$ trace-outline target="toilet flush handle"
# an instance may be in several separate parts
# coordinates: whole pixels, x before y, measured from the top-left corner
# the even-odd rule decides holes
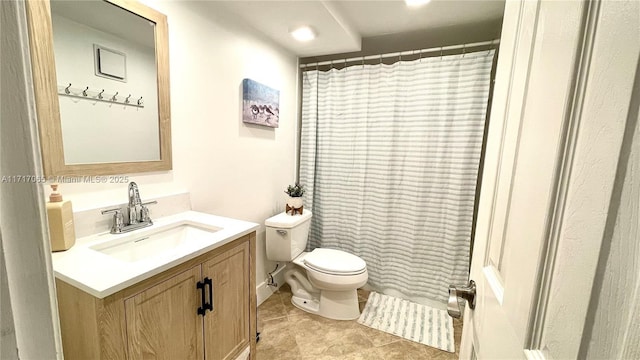
[[[286,230],[278,229],[277,232],[279,234],[282,236],[286,236],[287,235],[287,231]]]

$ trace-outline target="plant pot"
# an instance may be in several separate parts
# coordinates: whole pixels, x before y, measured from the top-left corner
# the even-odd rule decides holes
[[[290,195],[287,201],[287,205],[293,208],[295,208],[297,209],[302,207],[303,205],[303,198],[301,197],[292,197]]]

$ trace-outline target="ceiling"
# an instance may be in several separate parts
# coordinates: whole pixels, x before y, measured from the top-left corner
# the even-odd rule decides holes
[[[215,2],[217,6],[225,9],[288,50],[301,57],[313,56],[360,51],[363,38],[420,31],[495,20],[502,17],[504,8],[504,0],[434,0],[420,7],[414,8],[407,7],[403,0],[374,1],[261,1],[230,0]],[[298,42],[289,35],[290,30],[302,25],[311,25],[319,36],[310,42]]]

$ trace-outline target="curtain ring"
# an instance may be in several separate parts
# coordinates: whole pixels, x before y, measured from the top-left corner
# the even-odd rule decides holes
[[[346,72],[347,66],[347,60],[345,57],[344,62],[344,69]]]
[[[463,57],[462,55],[463,59],[466,53],[466,44],[463,44]]]
[[[362,67],[364,70],[365,64],[365,58],[363,55],[362,60]]]
[[[419,61],[421,64],[422,58],[422,51],[421,50],[417,51],[419,52]]]
[[[440,60],[444,59],[443,58],[443,48],[441,45],[440,50]]]

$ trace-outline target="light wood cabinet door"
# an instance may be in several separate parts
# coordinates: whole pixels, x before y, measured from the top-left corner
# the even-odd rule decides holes
[[[165,359],[169,360],[180,359],[203,359],[203,329],[202,316],[197,315],[197,310],[201,305],[201,292],[196,287],[197,282],[201,280],[201,266],[196,266],[154,286],[130,298],[125,300],[126,326],[128,359]]]
[[[205,360],[214,360],[233,359],[249,345],[250,339],[249,335],[250,329],[249,317],[250,297],[249,280],[250,276],[249,255],[249,243],[245,242],[203,263],[203,277],[212,279],[213,301],[213,310],[207,313],[204,318],[205,348]]]

